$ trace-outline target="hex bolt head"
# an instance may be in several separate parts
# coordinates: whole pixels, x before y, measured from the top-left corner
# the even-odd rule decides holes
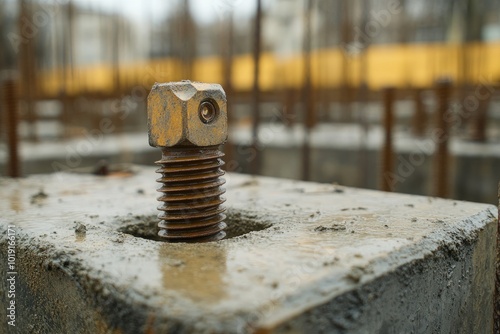
[[[168,83],[155,83],[148,97],[148,122],[149,144],[154,147],[171,147],[185,143],[200,147],[224,144],[227,138],[227,106],[225,92],[219,84],[213,84],[185,81]]]

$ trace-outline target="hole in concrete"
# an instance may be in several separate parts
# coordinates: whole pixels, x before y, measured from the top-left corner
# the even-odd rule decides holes
[[[272,226],[272,223],[264,220],[253,213],[228,209],[226,212],[227,217],[225,221],[227,228],[225,229],[226,235],[225,239],[228,239],[240,236],[255,231],[260,231],[268,228]],[[127,217],[122,220],[125,225],[117,230],[120,232],[125,233],[133,236],[156,241],[165,241],[157,235],[158,231],[157,225],[158,223],[158,219],[156,215],[151,216],[135,216]]]
[[[255,231],[260,231],[268,228],[272,226],[271,222],[265,220],[253,213],[242,211],[230,210],[228,209],[226,213],[227,217],[225,221],[228,226],[225,231],[226,231],[226,239],[237,237]]]
[[[122,220],[126,225],[118,229],[118,231],[123,233],[142,238],[150,240],[160,241],[162,240],[157,234],[158,230],[157,229],[158,219],[156,215],[151,216],[141,216],[127,217]]]

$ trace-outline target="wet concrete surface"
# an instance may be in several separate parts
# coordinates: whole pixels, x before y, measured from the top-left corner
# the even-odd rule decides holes
[[[18,333],[53,333],[275,333],[323,332],[334,333],[425,333],[429,332],[480,333],[492,332],[493,324],[493,299],[496,247],[497,211],[495,206],[425,197],[387,193],[323,184],[231,174],[227,175],[228,238],[218,242],[200,244],[170,243],[158,241],[155,235],[157,196],[154,168],[134,167],[131,174],[119,173],[105,177],[64,173],[34,176],[18,180],[0,179],[0,209],[2,230],[13,224],[16,229]],[[6,259],[7,233],[1,233],[0,254]],[[5,319],[5,307],[0,314]]]

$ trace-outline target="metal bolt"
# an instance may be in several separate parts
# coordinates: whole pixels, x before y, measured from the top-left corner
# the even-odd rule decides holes
[[[225,164],[221,159],[224,155],[219,148],[227,140],[227,117],[225,93],[220,85],[185,81],[169,83],[155,84],[148,97],[148,125],[149,145],[162,149],[162,159],[156,162],[160,167],[157,171],[162,176],[156,180],[163,185],[157,190],[162,194],[158,199],[162,203],[158,208],[161,212],[158,217],[162,220],[158,223],[159,235],[169,241],[182,241],[199,242],[220,240],[225,237],[225,208],[221,205],[225,200],[221,195],[226,192],[221,186],[226,182],[222,177],[225,173],[219,168]]]

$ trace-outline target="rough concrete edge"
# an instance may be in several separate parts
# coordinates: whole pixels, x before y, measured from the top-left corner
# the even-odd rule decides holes
[[[53,244],[45,244],[38,238],[30,235],[19,228],[16,232],[17,236],[16,253],[21,246],[25,254],[31,254],[32,263],[38,263],[45,270],[57,272],[74,284],[75,289],[79,291],[84,302],[93,309],[98,311],[106,322],[106,333],[126,333],[149,332],[154,328],[166,332],[175,332],[184,326],[181,318],[171,316],[167,319],[154,319],[158,311],[147,303],[143,295],[134,290],[124,290],[124,287],[114,285],[112,276],[103,272],[96,273],[95,268],[88,266],[78,258],[74,257],[76,251],[59,249]],[[6,233],[1,233],[0,238],[0,247],[7,243]],[[84,327],[81,333],[88,333]],[[2,250],[7,248],[2,246]],[[39,250],[34,252],[35,248]]]
[[[495,286],[494,301],[493,299],[494,305],[494,312],[493,316],[494,326],[494,333],[500,333],[500,181],[498,187],[498,202],[499,200],[498,207],[498,227],[496,239],[497,241],[496,245],[497,249],[496,258],[496,269]]]
[[[322,328],[323,332],[343,334],[348,333],[431,333],[490,333],[494,327],[492,319],[488,319],[486,323],[477,321],[475,316],[469,317],[472,322],[459,323],[465,319],[461,317],[454,331],[443,330],[440,325],[435,327],[427,327],[425,331],[420,327],[397,331],[387,327],[383,330],[376,330],[370,325],[368,331],[366,326],[348,326],[356,323],[365,316],[356,317],[350,310],[361,308],[370,309],[374,306],[368,306],[373,295],[377,301],[386,297],[379,294],[381,290],[384,295],[389,286],[385,282],[392,280],[398,287],[402,291],[413,284],[414,274],[421,274],[425,276],[434,271],[428,263],[433,262],[463,261],[479,243],[479,239],[477,243],[463,246],[461,254],[457,258],[443,247],[439,247],[433,254],[406,263],[396,269],[365,283],[358,287],[341,294],[336,298],[316,308],[306,311],[298,317],[271,330],[266,329],[258,334],[308,332],[312,329],[306,326],[321,324],[321,318],[317,314],[329,314],[323,324],[329,326],[327,331]],[[482,243],[490,245],[494,243],[496,237],[492,230],[497,227],[491,222],[488,227],[478,232],[484,236]],[[406,318],[397,318],[400,311],[404,313],[404,309],[396,311],[396,317],[390,320],[400,324],[413,322],[414,319]],[[489,275],[491,279],[488,296],[482,300],[488,300],[494,288],[492,270]],[[445,274],[449,274],[449,267],[441,271],[445,273],[442,283],[450,278]],[[461,309],[469,303],[457,304],[449,306],[456,309],[457,305]],[[471,312],[481,312],[484,308],[474,308]],[[489,318],[488,313],[478,316],[482,319]],[[491,253],[490,264],[495,261],[495,256]],[[435,301],[437,294],[427,296]],[[493,307],[491,303],[486,311],[493,311]],[[460,278],[455,278],[460,289]],[[477,325],[483,330],[471,330],[471,328],[477,329]],[[424,321],[427,325],[429,319],[424,317]],[[401,281],[401,277],[406,277],[406,282]],[[379,307],[375,310],[383,310],[383,307]],[[410,316],[417,313],[405,313]],[[468,294],[469,299],[474,294]],[[467,324],[467,329],[461,326]],[[418,312],[418,308],[413,311]],[[361,314],[365,313],[361,309]],[[395,315],[393,309],[392,316]],[[411,302],[412,305],[416,300]],[[442,318],[438,317],[433,320]]]
[[[400,248],[395,251],[391,252],[385,257],[379,257],[370,261],[366,267],[373,270],[366,272],[363,276],[360,281],[354,284],[349,288],[342,291],[335,290],[328,294],[319,294],[313,293],[309,301],[299,298],[294,304],[296,305],[293,310],[287,309],[272,317],[260,321],[255,325],[258,333],[267,333],[280,326],[283,322],[287,322],[300,315],[310,310],[325,304],[339,296],[354,291],[362,286],[375,280],[383,273],[393,272],[404,266],[419,262],[434,254],[435,251],[444,252],[450,254],[450,256],[457,256],[460,249],[458,246],[462,244],[471,244],[476,242],[478,235],[476,231],[484,229],[486,225],[496,222],[497,218],[495,214],[496,208],[492,205],[487,205],[489,206],[478,213],[462,221],[464,228],[456,229],[456,226],[449,226],[442,230],[431,234],[420,242],[409,246]],[[314,289],[314,282],[309,287],[304,289],[308,294]],[[450,237],[447,243],[442,242],[443,238],[443,233]],[[338,280],[338,277],[332,277],[331,280]]]

